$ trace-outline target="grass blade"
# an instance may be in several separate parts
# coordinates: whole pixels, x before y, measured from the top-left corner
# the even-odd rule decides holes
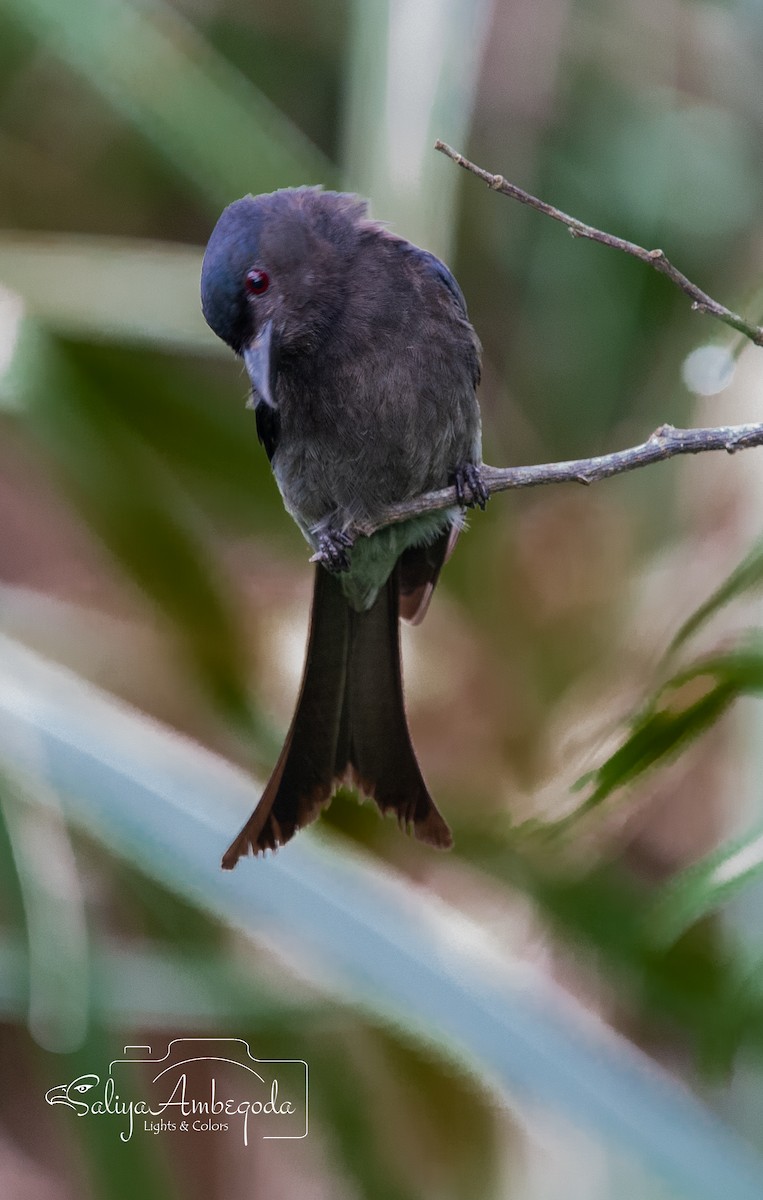
[[[683,624],[671,642],[668,654],[674,653],[703,625],[724,606],[746,592],[759,588],[763,585],[763,542],[758,542],[745,558],[728,577],[712,594]]]
[[[4,11],[29,29],[44,45],[77,72],[148,139],[214,209],[246,193],[309,182],[328,182],[334,173],[330,163],[274,105],[209,46],[202,36],[172,7],[157,0],[76,0],[62,5],[59,0],[6,0]]]
[[[252,805],[251,780],[222,761],[106,699],[70,675],[4,638],[0,643],[3,670],[0,694],[0,755],[12,757],[16,770],[24,735],[38,739],[50,781],[63,798],[68,815],[102,843],[220,919],[296,959],[302,972],[311,961],[318,966],[323,986],[342,998],[447,1050],[511,1095],[553,1108],[625,1148],[682,1195],[705,1200],[758,1200],[763,1190],[763,1164],[694,1098],[575,1004],[548,989],[533,973],[506,962],[476,928],[471,943],[464,942],[464,918],[360,858],[334,850],[323,839],[306,833],[284,852],[264,862],[245,862],[231,875],[219,871],[216,852]],[[452,920],[458,921],[462,937],[452,938]]]

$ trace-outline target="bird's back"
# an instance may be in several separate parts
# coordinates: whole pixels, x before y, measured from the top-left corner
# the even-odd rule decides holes
[[[279,383],[280,439],[273,466],[286,503],[302,525],[312,526],[335,511],[348,523],[369,517],[386,505],[444,485],[462,461],[480,461],[480,422],[475,390],[479,369],[479,346],[459,294],[443,281],[444,267],[434,257],[368,223],[347,263],[344,305],[319,351],[283,369]]]

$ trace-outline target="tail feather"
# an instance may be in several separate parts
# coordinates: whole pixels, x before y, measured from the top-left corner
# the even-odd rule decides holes
[[[341,726],[342,734],[337,747],[336,774],[340,777],[347,772],[362,792],[372,798],[383,813],[396,812],[401,827],[413,830],[417,838],[444,848],[452,844],[451,832],[428,793],[412,746],[406,718],[402,682],[399,634],[399,590],[397,572],[393,572],[371,609],[364,613],[351,612],[347,680]]]
[[[399,638],[399,580],[395,570],[370,610],[358,613],[349,607],[336,577],[317,566],[306,663],[296,711],[283,750],[255,811],[223,857],[222,867],[231,869],[242,855],[277,848],[315,818],[330,799],[337,782],[348,777],[385,812],[395,811],[402,828],[412,829],[417,838],[444,849],[453,844],[450,830],[430,797],[412,747],[404,709]]]
[[[402,553],[398,564],[400,617],[414,625],[420,624],[426,615],[441,569],[452,553],[462,528],[457,522],[452,524],[432,542],[409,547]]]
[[[335,776],[334,767],[342,704],[345,691],[350,611],[336,579],[321,567],[316,567],[309,636],[302,683],[294,717],[276,766],[257,806],[238,836],[225,853],[221,865],[226,869],[233,868],[241,856],[251,852],[255,854],[285,844],[297,830],[314,820],[331,797]]]

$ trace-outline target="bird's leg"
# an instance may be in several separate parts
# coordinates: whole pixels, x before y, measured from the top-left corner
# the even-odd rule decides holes
[[[352,548],[354,540],[350,535],[342,530],[328,528],[315,532],[317,543],[317,550],[309,561],[320,563],[332,573],[340,573],[349,570],[350,562],[348,551]]]
[[[458,502],[461,507],[473,507],[478,506],[481,510],[485,509],[490,493],[482,479],[480,467],[470,463],[465,463],[456,469],[453,480]]]

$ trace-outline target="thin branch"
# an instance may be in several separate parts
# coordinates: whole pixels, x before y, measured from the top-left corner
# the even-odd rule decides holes
[[[557,208],[535,197],[498,175],[491,174],[473,163],[441,140],[436,140],[435,148],[486,183],[488,187],[533,208],[566,226],[572,236],[588,239],[621,251],[647,264],[676,284],[692,301],[692,309],[711,315],[742,334],[758,346],[763,346],[763,327],[753,324],[716,301],[691,281],[670,262],[661,249],[648,250],[634,243],[594,228],[566,214]]]
[[[723,450],[731,454],[744,449],[763,445],[763,423],[709,428],[679,429],[667,424],[660,426],[642,445],[605,455],[559,463],[503,468],[482,465],[481,477],[490,494],[512,489],[533,487],[556,483],[571,482],[587,485],[603,479],[681,455]],[[355,536],[368,536],[386,526],[404,521],[412,517],[440,510],[458,504],[455,487],[448,487],[389,506],[376,520],[356,524],[351,532]]]

